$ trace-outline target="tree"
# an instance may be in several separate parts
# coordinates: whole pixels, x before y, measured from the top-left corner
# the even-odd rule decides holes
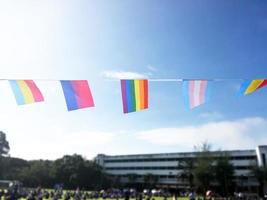
[[[213,166],[214,160],[212,156],[210,151],[211,147],[211,145],[205,142],[203,144],[195,148],[199,151],[197,154],[196,159],[196,163],[194,171],[193,169],[194,180],[195,184],[200,192],[205,196],[205,192],[210,188],[212,180],[214,179],[214,171]]]
[[[137,181],[138,175],[133,173],[131,174],[127,174],[128,182],[130,186],[134,186],[136,183],[136,179]]]
[[[145,186],[146,186],[150,189],[155,186],[158,181],[158,176],[154,175],[150,173],[148,173],[144,175],[144,182]]]
[[[216,163],[214,167],[215,177],[221,191],[221,195],[228,197],[230,189],[233,188],[233,183],[234,171],[234,167],[229,161],[229,156],[225,154],[225,155],[222,154],[217,158]]]
[[[178,163],[178,168],[183,170],[182,171],[179,175],[178,173],[178,179],[182,180],[182,183],[184,180],[188,180],[187,181],[191,190],[193,188],[194,176],[193,174],[194,170],[194,160],[190,158],[187,159],[182,161]]]
[[[8,155],[9,149],[10,151],[9,143],[6,139],[6,134],[4,132],[0,131],[0,156],[7,155]]]
[[[251,174],[256,178],[259,184],[259,193],[260,197],[263,197],[264,193],[264,184],[266,183],[267,179],[267,168],[262,166],[252,166],[251,170]]]

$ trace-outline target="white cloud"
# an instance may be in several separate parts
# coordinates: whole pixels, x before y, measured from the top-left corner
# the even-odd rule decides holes
[[[175,145],[185,149],[191,149],[194,145],[202,143],[203,141],[207,141],[213,145],[222,149],[242,149],[253,148],[257,145],[267,143],[267,137],[263,137],[263,136],[267,129],[267,120],[259,117],[255,117],[253,118],[247,118],[234,121],[226,121],[214,122],[205,124],[198,126],[189,126],[178,128],[162,128],[149,130],[136,133],[138,139],[146,141],[153,144],[162,145]],[[254,135],[257,134],[257,137]]]
[[[62,129],[57,130],[53,129],[52,131],[47,130],[42,132],[43,131],[39,131],[35,135],[28,132],[23,131],[15,133],[16,140],[13,140],[12,145],[13,150],[11,151],[11,155],[16,157],[20,157],[28,159],[34,159],[38,158],[47,159],[56,159],[61,157],[67,154],[71,155],[75,153],[80,154],[89,158],[94,157],[98,152],[99,146],[103,147],[108,144],[111,143],[116,136],[116,134],[112,132],[90,131],[73,132],[71,133],[66,132]]]
[[[137,73],[138,72],[122,71],[105,71],[101,74],[106,78],[117,79],[147,79],[150,77],[147,74]]]

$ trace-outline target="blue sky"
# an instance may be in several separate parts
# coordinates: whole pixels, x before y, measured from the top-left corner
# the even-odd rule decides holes
[[[267,144],[266,130],[267,126],[266,102],[267,102],[266,88],[245,97],[236,96],[242,79],[267,78],[266,48],[267,44],[267,2],[258,0],[254,1],[234,0],[224,1],[202,0],[156,0],[136,1],[132,0],[62,1],[18,1],[0,1],[0,79],[34,79],[45,96],[45,102],[32,105],[17,106],[8,84],[5,80],[0,82],[0,89],[2,96],[0,100],[0,129],[6,132],[11,148],[10,155],[30,159],[54,159],[66,154],[78,153],[88,158],[94,157],[97,153],[114,154],[155,153],[163,152],[192,151],[194,146],[204,141],[210,142],[214,149],[239,149],[254,148],[259,144]],[[222,78],[227,80],[214,84],[213,93],[210,103],[188,112],[184,107],[180,82],[149,82],[149,110],[123,115],[122,109],[119,78],[139,78],[140,76],[151,79],[164,78],[182,78],[203,79]],[[62,91],[58,79],[88,79],[95,100],[96,108],[67,112]],[[48,79],[52,81],[42,81],[37,79]]]

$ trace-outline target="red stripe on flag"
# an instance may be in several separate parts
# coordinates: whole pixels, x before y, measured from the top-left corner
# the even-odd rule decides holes
[[[144,80],[144,108],[148,108],[148,80]]]

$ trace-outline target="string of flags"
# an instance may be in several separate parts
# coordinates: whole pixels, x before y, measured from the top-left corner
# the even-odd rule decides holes
[[[147,78],[142,80],[120,80],[121,89],[123,113],[129,113],[148,109],[148,82]],[[93,97],[87,80],[60,80],[61,85],[64,95],[66,104],[68,111],[92,107],[95,106]],[[215,80],[187,80],[189,79],[181,80],[174,80],[175,81],[182,81],[184,103],[187,108],[192,109],[208,102],[210,98],[213,84]],[[18,105],[24,105],[44,101],[43,95],[33,80],[8,80],[16,101]],[[266,86],[267,86],[267,79],[258,79],[254,80],[243,80],[240,87],[239,92],[240,95],[245,95],[250,94]],[[162,79],[158,81],[167,81]]]

